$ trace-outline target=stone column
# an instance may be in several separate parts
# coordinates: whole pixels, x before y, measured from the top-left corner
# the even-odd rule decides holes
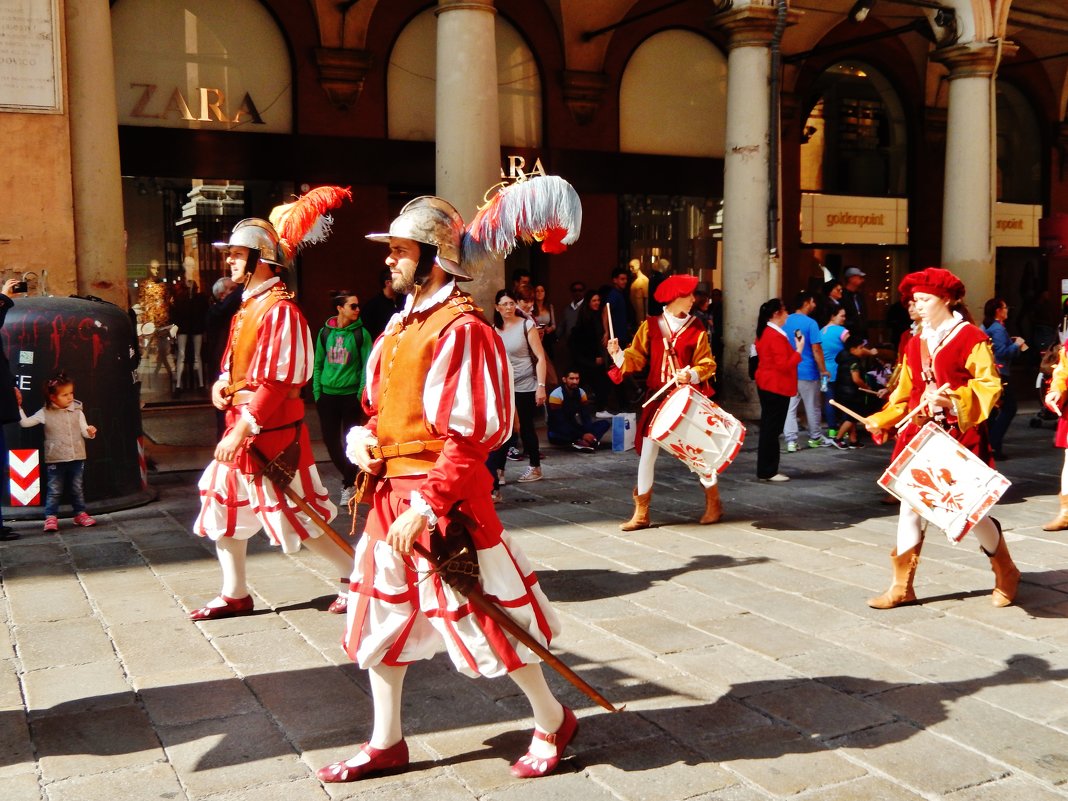
[[[437,11],[436,122],[436,193],[457,207],[466,222],[470,222],[488,189],[500,181],[501,168],[497,71],[495,44],[495,8],[492,0],[439,0]],[[504,286],[503,263],[464,285],[482,307],[491,313],[494,292]]]
[[[724,319],[724,364],[718,367],[723,376],[722,391],[733,414],[757,417],[759,410],[755,387],[747,372],[749,345],[753,342],[759,305],[779,293],[781,278],[777,265],[770,264],[768,247],[769,167],[769,106],[770,48],[776,17],[774,7],[749,6],[716,18],[716,22],[729,33],[726,136],[724,168],[723,267]],[[769,276],[773,266],[776,275]]]
[[[118,122],[109,5],[95,0],[65,0],[70,135],[71,143],[73,209],[77,270],[77,287],[79,294],[93,294],[127,309],[124,218],[118,139]]]
[[[964,281],[970,306],[974,310],[994,294],[994,251],[992,236],[994,197],[992,188],[994,115],[992,84],[997,65],[998,49],[996,45],[971,43],[937,51],[931,56],[949,69],[948,112],[946,134],[941,263]]]

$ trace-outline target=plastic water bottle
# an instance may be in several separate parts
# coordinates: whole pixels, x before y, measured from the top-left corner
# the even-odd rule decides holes
[[[828,390],[828,378],[826,375],[822,375],[820,383],[820,391],[826,393]]]

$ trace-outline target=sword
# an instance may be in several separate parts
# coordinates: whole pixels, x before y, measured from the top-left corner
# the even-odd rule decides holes
[[[486,597],[481,588],[477,583],[465,594],[469,602],[535,653],[545,662],[574,686],[603,708],[611,712],[621,712],[626,706],[617,708],[557,657],[533,638],[528,631],[520,626],[504,611]],[[430,564],[436,572],[440,572],[442,566],[434,555],[417,540],[413,545],[413,549]]]

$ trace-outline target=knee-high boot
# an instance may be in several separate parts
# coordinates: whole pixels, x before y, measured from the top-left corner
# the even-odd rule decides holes
[[[649,506],[652,494],[652,489],[643,494],[638,494],[636,487],[633,491],[633,497],[635,505],[634,512],[630,520],[620,525],[621,531],[633,531],[650,527]]]
[[[868,606],[875,609],[890,609],[902,605],[915,603],[917,599],[913,587],[913,582],[923,542],[899,555],[896,549],[890,554],[893,570],[893,582],[888,590],[879,596],[872,598],[867,601]]]
[[[722,515],[722,505],[719,492],[718,484],[708,487],[704,487],[706,506],[703,514],[699,521],[701,525],[717,523]]]
[[[1020,571],[1014,564],[1001,531],[1001,525],[995,521],[999,534],[998,546],[993,554],[988,553],[985,549],[980,549],[989,557],[995,577],[995,586],[991,596],[993,606],[998,607],[1005,607],[1011,605],[1015,598],[1021,575]]]
[[[1042,526],[1042,530],[1047,531],[1053,531],[1068,530],[1068,494],[1059,494],[1059,511],[1055,518]]]

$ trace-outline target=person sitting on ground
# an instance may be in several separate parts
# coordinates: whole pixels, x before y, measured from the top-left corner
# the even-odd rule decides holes
[[[870,391],[865,375],[865,358],[875,354],[876,350],[868,348],[863,338],[851,334],[845,342],[845,347],[836,356],[836,376],[833,389],[835,401],[863,418],[868,414],[867,402]],[[845,416],[839,428],[837,442],[839,447],[855,449],[863,446],[857,437],[858,428],[850,417]]]
[[[564,376],[559,386],[553,390],[548,399],[548,438],[551,444],[561,447],[569,447],[579,451],[592,452],[598,447],[603,436],[611,426],[611,420],[594,418],[586,392],[580,385],[580,372],[572,368]]]

